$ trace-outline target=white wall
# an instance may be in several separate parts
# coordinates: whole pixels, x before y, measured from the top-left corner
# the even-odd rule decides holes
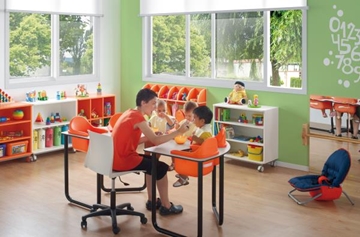
[[[101,39],[100,56],[100,82],[104,93],[113,93],[118,97],[116,102],[117,106],[116,110],[120,112],[120,95],[120,19],[120,0],[103,0],[103,7],[104,17],[101,18],[100,28],[101,34],[100,41]],[[5,72],[4,64],[5,56],[5,51],[3,47],[4,43],[4,38],[1,34],[0,41],[0,88],[4,89],[15,101],[21,101],[25,100],[25,93],[31,90],[46,90],[47,94],[50,98],[55,98],[57,90],[66,91],[67,96],[74,96],[74,89],[77,84],[68,84],[60,86],[49,86],[38,88],[7,89],[5,87],[5,82],[4,78]],[[94,82],[90,83],[85,83],[89,93],[96,93],[96,90],[98,82]],[[0,17],[4,18],[4,13],[1,9],[1,5],[4,0],[0,0]],[[0,25],[0,32],[4,32],[3,29],[4,25]]]

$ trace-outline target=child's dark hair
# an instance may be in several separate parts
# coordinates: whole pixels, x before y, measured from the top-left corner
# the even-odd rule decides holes
[[[210,124],[212,120],[213,114],[211,110],[206,106],[200,106],[198,107],[197,107],[193,110],[193,114],[197,116],[199,119],[203,119],[205,120],[205,124]]]
[[[141,102],[144,101],[147,103],[148,102],[157,96],[156,92],[153,91],[147,88],[143,88],[145,89],[141,89],[137,94],[136,99],[136,106],[141,106]]]

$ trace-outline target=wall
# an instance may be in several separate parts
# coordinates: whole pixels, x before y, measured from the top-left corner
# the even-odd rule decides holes
[[[279,147],[279,164],[301,169],[307,169],[308,163],[308,147],[302,146],[301,135],[302,124],[307,123],[309,119],[308,95],[281,94],[259,91],[248,91],[248,94],[258,94],[260,99],[260,103],[273,106],[278,106],[280,113],[280,127],[279,136],[280,140]],[[146,82],[142,81],[142,21],[139,15],[139,1],[121,1],[121,95],[121,106],[123,110],[130,108],[135,106],[135,96],[137,92]],[[210,108],[215,103],[222,102],[224,98],[233,89],[216,88],[208,87],[207,98],[207,103]]]
[[[120,2],[117,0],[107,0],[103,2],[104,17],[101,20],[101,39],[100,67],[100,80],[104,93],[111,93],[120,94],[120,69],[118,65],[120,64],[120,31],[119,27],[114,27],[114,22],[120,22]],[[39,88],[4,89],[4,90],[17,101],[21,101],[25,100],[25,92],[35,89],[38,90],[46,90],[49,97],[55,98],[57,90],[62,90],[66,91],[67,95],[72,96],[74,95],[74,89],[77,84],[67,84],[60,87],[58,86],[50,86]],[[0,60],[0,82],[0,88],[4,88],[5,83],[1,76],[4,75],[4,56]],[[97,82],[87,83],[86,85],[88,89],[89,93],[96,93]],[[120,96],[117,99],[117,104],[120,105]],[[2,51],[0,55],[5,55]],[[119,105],[117,110],[120,111]],[[4,39],[0,39],[0,42]]]

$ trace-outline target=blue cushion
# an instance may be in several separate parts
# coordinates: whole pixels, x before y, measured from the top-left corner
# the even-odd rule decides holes
[[[303,175],[305,176],[301,176],[295,177],[293,178],[288,181],[293,187],[300,191],[309,191],[316,190],[320,189],[321,184],[318,184],[318,178],[321,176],[317,175]]]

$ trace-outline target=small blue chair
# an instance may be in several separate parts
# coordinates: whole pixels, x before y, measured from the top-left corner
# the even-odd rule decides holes
[[[288,196],[295,201],[298,205],[303,205],[313,200],[322,201],[327,201],[334,200],[340,198],[342,193],[345,195],[352,205],[354,205],[353,201],[350,198],[345,191],[342,190],[341,184],[345,179],[347,175],[351,165],[351,158],[349,152],[342,148],[332,153],[325,163],[321,173],[321,175],[307,175],[295,177],[289,180],[289,184],[295,188],[289,192]],[[294,191],[309,192],[311,198],[301,201],[292,194]]]

